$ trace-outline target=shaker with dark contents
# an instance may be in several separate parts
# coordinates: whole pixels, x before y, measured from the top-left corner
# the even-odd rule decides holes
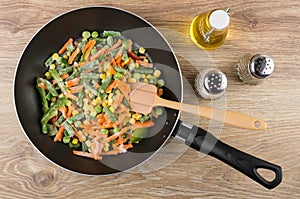
[[[195,87],[197,91],[200,96],[206,99],[215,99],[220,97],[226,92],[227,84],[227,78],[224,73],[217,69],[211,68],[209,68],[202,71],[196,76],[195,83]]]
[[[249,54],[247,54],[239,60],[237,69],[239,78],[246,84],[253,85],[257,85],[262,83],[265,78],[272,74],[273,71],[275,66],[272,58],[266,55],[258,54],[252,56]]]

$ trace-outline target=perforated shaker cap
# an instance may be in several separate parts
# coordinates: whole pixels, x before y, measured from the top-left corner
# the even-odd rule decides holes
[[[230,21],[230,18],[227,12],[223,10],[216,10],[211,13],[209,18],[209,22],[212,27],[213,28],[217,30],[222,30],[228,26]]]
[[[261,79],[266,77],[273,73],[275,66],[274,62],[272,58],[266,55],[257,54],[252,57],[250,61],[250,72],[256,77]]]

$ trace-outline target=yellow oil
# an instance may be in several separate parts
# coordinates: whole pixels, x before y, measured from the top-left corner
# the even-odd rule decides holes
[[[208,12],[207,12],[196,16],[193,20],[190,27],[190,36],[192,41],[199,47],[206,50],[210,50],[215,49],[222,45],[225,41],[227,37],[228,33],[228,27],[227,27],[222,30],[213,30],[211,34],[210,33],[209,41],[205,40],[205,34],[206,34],[210,31],[212,27],[210,26],[209,19],[210,14],[215,10]]]

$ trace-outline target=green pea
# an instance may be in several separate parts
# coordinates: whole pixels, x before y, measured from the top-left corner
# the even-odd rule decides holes
[[[91,35],[89,31],[83,31],[82,33],[82,37],[86,39],[88,39]]]
[[[91,35],[93,39],[94,38],[97,38],[99,35],[97,31],[93,31]]]

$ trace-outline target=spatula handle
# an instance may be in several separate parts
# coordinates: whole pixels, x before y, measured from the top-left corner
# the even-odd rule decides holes
[[[154,102],[155,106],[162,106],[174,109],[179,110],[210,119],[217,121],[222,122],[229,125],[237,127],[242,128],[257,130],[262,130],[267,128],[267,124],[263,120],[241,113],[232,111],[210,108],[206,107],[187,104],[163,99],[158,97]]]

